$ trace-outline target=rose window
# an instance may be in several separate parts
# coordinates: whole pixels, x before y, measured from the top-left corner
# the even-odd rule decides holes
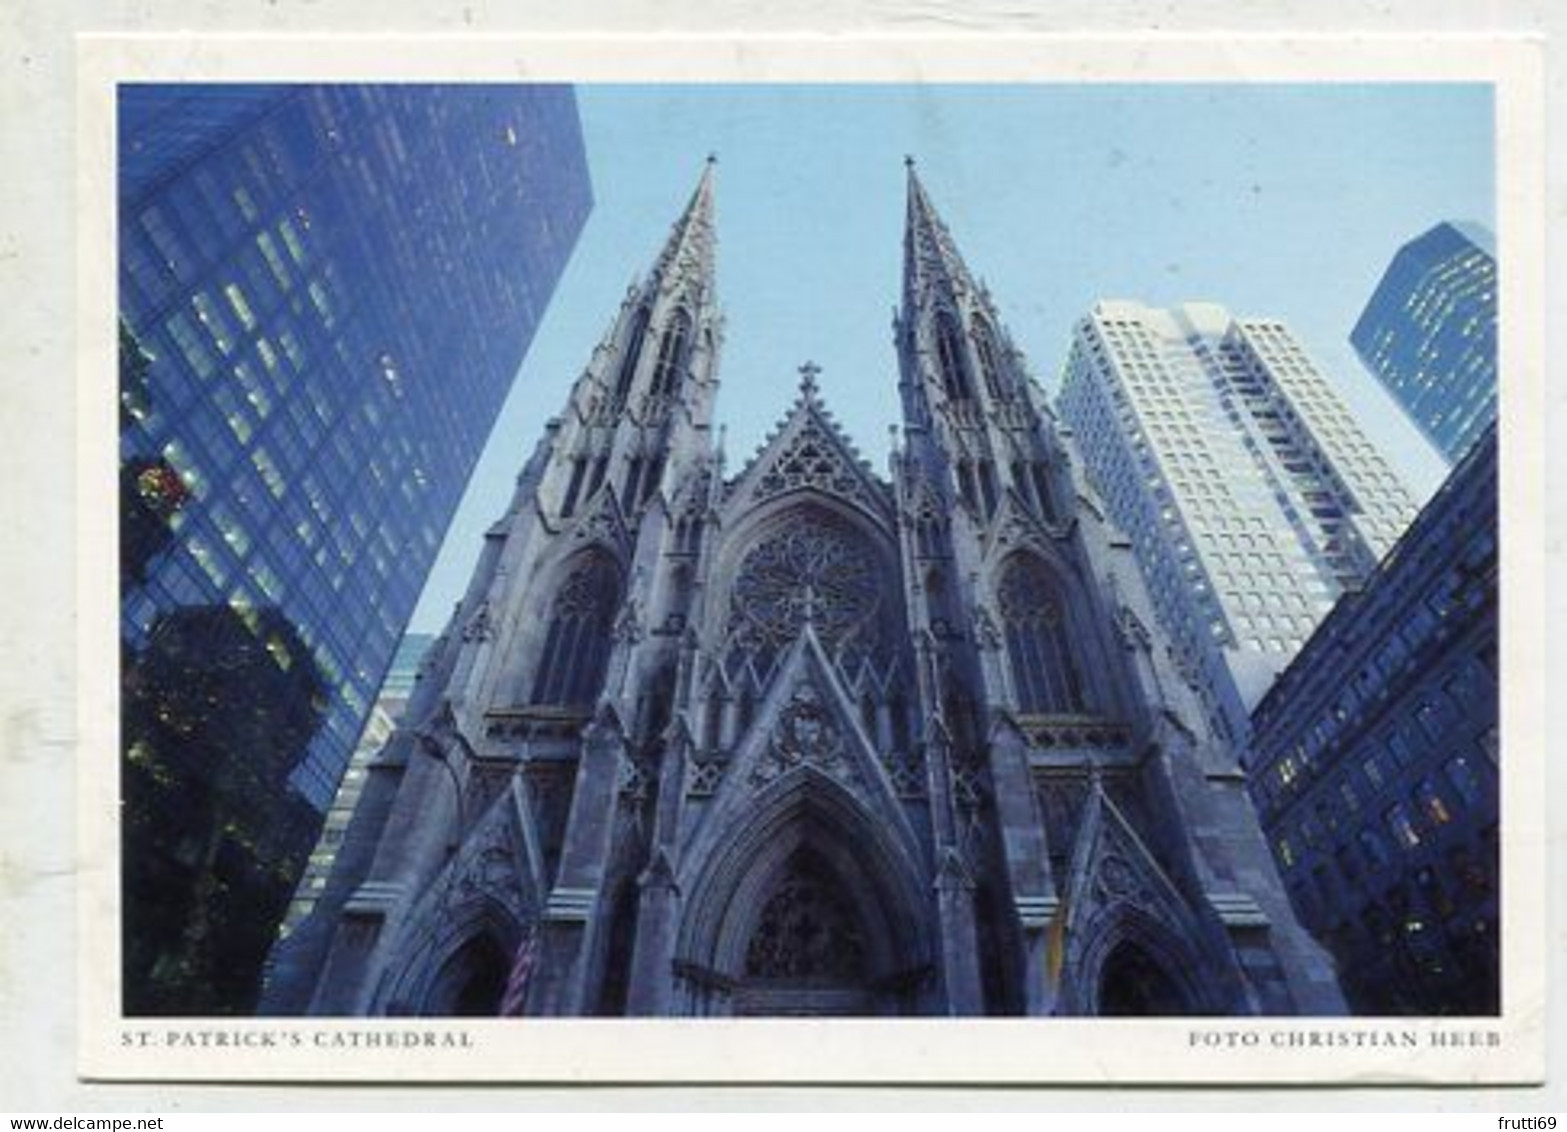
[[[896,581],[879,578],[875,556],[859,537],[837,525],[818,520],[785,528],[760,542],[744,558],[733,590],[731,631],[736,644],[772,652],[791,642],[808,620],[826,645],[869,647],[873,642],[882,586]]]

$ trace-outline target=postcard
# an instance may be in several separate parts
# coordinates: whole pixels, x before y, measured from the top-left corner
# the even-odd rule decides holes
[[[79,40],[79,274],[81,555],[81,1074],[92,1080],[1498,1084],[1544,1075],[1542,119],[1538,46],[1508,39],[658,38],[228,38],[189,35]]]

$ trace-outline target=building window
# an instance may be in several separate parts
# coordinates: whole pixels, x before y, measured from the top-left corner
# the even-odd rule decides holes
[[[1384,821],[1389,831],[1399,846],[1407,851],[1417,848],[1422,841],[1405,804],[1399,801],[1384,812]]]
[[[573,458],[570,480],[560,512],[561,518],[570,517],[574,512],[587,466],[587,459],[583,455]]]
[[[686,356],[692,321],[684,311],[679,311],[663,334],[652,380],[651,393],[656,396],[672,394],[675,390]]]
[[[591,706],[604,679],[614,614],[619,602],[618,570],[606,554],[592,552],[568,575],[555,598],[549,626],[535,676],[532,703],[579,708]]]
[[[973,323],[973,338],[983,377],[988,393],[993,400],[1001,400],[1007,398],[1011,392],[1008,384],[1003,377],[998,361],[996,346],[993,333],[987,321],[982,318],[976,318]]]
[[[1428,778],[1420,781],[1416,789],[1416,800],[1419,810],[1433,826],[1444,826],[1452,820],[1452,812],[1451,808],[1434,781]]]
[[[1383,868],[1389,863],[1390,857],[1387,847],[1380,834],[1373,827],[1362,827],[1357,834],[1357,842],[1369,866],[1373,869]]]
[[[971,399],[971,390],[959,332],[955,321],[949,313],[943,311],[937,318],[937,346],[940,375],[947,398],[954,401],[966,401]]]
[[[1007,650],[1019,709],[1027,713],[1058,713],[1086,711],[1082,682],[1070,645],[1064,602],[1043,565],[1032,558],[1017,557],[1004,569],[997,592],[999,609],[1005,626]]]
[[[1444,767],[1447,778],[1465,805],[1473,806],[1480,801],[1483,795],[1483,783],[1472,759],[1468,756],[1458,755],[1448,760]]]
[[[636,372],[647,328],[649,315],[647,308],[641,307],[634,318],[630,333],[623,346],[622,362],[618,374],[614,394],[614,399],[617,406],[623,404],[630,391]]]

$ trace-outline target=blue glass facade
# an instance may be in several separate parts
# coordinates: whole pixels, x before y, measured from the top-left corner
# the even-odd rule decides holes
[[[258,625],[257,610],[276,609],[289,621],[331,690],[324,720],[290,780],[319,812],[331,801],[461,494],[589,210],[591,191],[573,91],[562,86],[194,86],[123,85],[119,94],[121,326],[148,360],[140,388],[123,392],[122,458],[164,485],[171,536],[125,580],[121,609],[122,638],[134,656],[164,613],[185,606],[225,606]]]
[[[1497,412],[1497,283],[1493,241],[1486,231],[1470,224],[1441,223],[1399,249],[1349,337],[1361,359],[1449,463],[1456,462],[1494,420]]]
[[[1249,787],[1299,919],[1335,955],[1344,992],[1357,1014],[1495,1015],[1500,1003],[1499,829],[1498,496],[1496,432],[1483,433],[1361,591],[1345,595],[1258,706],[1253,717],[1256,753]]]

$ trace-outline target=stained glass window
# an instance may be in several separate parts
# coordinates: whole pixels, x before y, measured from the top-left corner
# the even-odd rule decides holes
[[[1069,713],[1087,710],[1081,677],[1072,653],[1060,594],[1044,567],[1034,559],[1019,556],[1004,569],[998,591],[998,603],[1004,624],[1008,656],[1019,709],[1027,713]]]
[[[735,644],[771,655],[793,640],[808,619],[824,645],[874,647],[882,582],[872,548],[847,524],[818,513],[808,513],[763,539],[745,555],[736,580],[732,596],[731,633]]]
[[[532,700],[534,704],[579,707],[590,706],[602,686],[608,656],[613,618],[619,602],[619,576],[614,563],[602,553],[591,553],[569,575],[556,596],[544,646],[534,680]]]

